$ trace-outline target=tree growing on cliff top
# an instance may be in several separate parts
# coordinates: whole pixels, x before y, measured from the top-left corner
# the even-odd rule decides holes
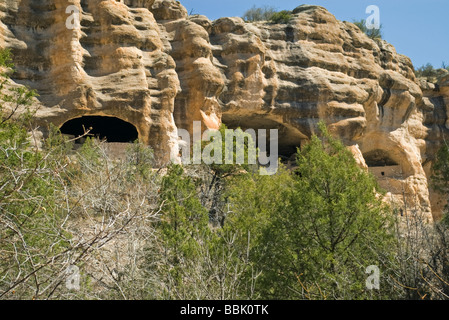
[[[270,19],[271,22],[277,24],[286,24],[292,19],[292,15],[291,11],[286,10],[282,10],[273,14]]]
[[[268,6],[260,7],[253,6],[252,8],[246,11],[242,17],[246,22],[269,21],[276,24],[283,23],[287,23],[291,20],[292,16],[291,11],[286,10],[278,11],[273,7]]]
[[[263,21],[267,21],[271,19],[271,18],[277,11],[274,7],[268,6],[260,7],[256,7],[256,5],[255,4],[252,8],[247,10],[244,14],[242,18],[246,21],[248,22]]]
[[[416,77],[421,78],[426,78],[427,81],[434,83],[436,83],[440,77],[447,73],[448,70],[449,72],[449,66],[447,66],[445,62],[442,62],[442,65],[440,69],[436,68],[430,63],[428,63],[416,69],[415,68],[415,73]]]
[[[366,20],[364,19],[356,21],[352,22],[363,32],[371,39],[375,40],[378,39],[382,39],[382,26],[381,24],[379,29],[373,28],[375,29],[368,29],[368,27],[366,25]]]

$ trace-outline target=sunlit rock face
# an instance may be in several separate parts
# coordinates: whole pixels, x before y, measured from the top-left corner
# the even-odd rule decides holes
[[[213,21],[201,15],[190,16],[180,2],[169,0],[71,0],[4,0],[0,5],[0,47],[12,48],[16,70],[12,79],[18,84],[26,85],[38,91],[37,103],[40,107],[36,120],[44,132],[48,122],[60,127],[68,121],[85,116],[102,116],[118,118],[134,125],[141,141],[153,147],[159,164],[165,164],[178,154],[177,129],[192,130],[193,121],[201,121],[204,128],[216,129],[224,122],[229,128],[279,129],[280,156],[288,158],[315,133],[320,119],[326,123],[333,134],[341,138],[354,154],[358,162],[378,177],[381,185],[388,191],[387,197],[401,209],[406,202],[406,211],[418,210],[430,218],[439,218],[444,204],[443,198],[429,189],[430,168],[436,152],[448,132],[449,76],[442,77],[437,85],[417,80],[410,59],[397,53],[391,44],[369,39],[352,23],[339,21],[323,7],[302,5],[293,11],[293,18],[288,24],[246,23],[240,18],[223,18]],[[72,15],[65,10],[72,4],[79,10],[80,28],[67,29],[67,20]]]

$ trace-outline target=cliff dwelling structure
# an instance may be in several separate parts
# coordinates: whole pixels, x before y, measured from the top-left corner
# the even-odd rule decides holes
[[[179,151],[177,129],[192,130],[193,121],[201,121],[203,128],[218,129],[222,122],[230,128],[279,129],[279,155],[288,160],[316,131],[318,121],[325,121],[331,133],[341,138],[352,151],[359,164],[372,172],[397,205],[404,203],[432,218],[439,219],[444,205],[440,196],[429,188],[429,177],[433,159],[444,138],[448,136],[449,75],[442,77],[436,85],[416,78],[411,60],[400,54],[387,41],[372,41],[352,23],[338,20],[323,7],[303,5],[293,10],[293,18],[288,24],[274,24],[266,22],[246,23],[239,17],[223,18],[213,21],[202,15],[189,15],[181,3],[173,0],[5,0],[0,3],[0,48],[10,48],[14,56],[15,72],[12,77],[16,85],[26,85],[38,92],[36,122],[44,134],[50,122],[59,127],[63,133],[73,136],[80,135],[82,128],[92,127],[92,134],[111,143],[128,143],[137,139],[153,148],[157,162],[163,166]],[[65,12],[69,3],[79,9],[80,27],[71,29],[66,27],[66,21],[71,15]]]

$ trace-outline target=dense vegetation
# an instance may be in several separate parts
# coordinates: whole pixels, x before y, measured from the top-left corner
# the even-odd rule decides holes
[[[377,30],[376,28],[370,29],[366,26],[366,20],[362,19],[363,20],[355,21],[354,20],[354,24],[371,39],[376,40],[382,39],[382,24]]]
[[[265,21],[269,21],[272,15],[277,12],[275,8],[273,7],[268,6],[262,7],[257,7],[254,5],[253,7],[247,10],[244,14],[242,18],[246,21],[248,22]]]
[[[276,24],[287,23],[291,20],[292,16],[292,12],[287,10],[278,11],[274,8],[269,6],[259,7],[253,6],[252,8],[247,10],[244,14],[242,18],[248,22],[265,21],[269,21]]]
[[[36,93],[23,87],[15,88],[8,83],[6,69],[11,67],[8,51],[0,54],[0,62],[5,67],[0,124],[0,299],[306,299],[446,299],[449,293],[447,228],[444,222],[433,226],[424,224],[415,210],[403,221],[397,213],[399,209],[381,202],[379,187],[372,176],[358,167],[350,152],[321,125],[321,136],[315,136],[298,153],[296,171],[289,171],[282,167],[276,175],[263,177],[247,166],[192,165],[184,167],[173,165],[165,169],[152,169],[153,154],[150,149],[137,143],[130,146],[125,160],[111,160],[100,142],[89,138],[77,152],[73,148],[73,142],[60,135],[57,128],[49,128],[49,135],[38,149],[33,135],[31,102]],[[449,151],[445,149],[440,152],[435,170],[435,184],[447,194]],[[380,269],[380,289],[368,290],[366,268],[373,265]]]
[[[428,81],[433,83],[437,83],[438,78],[446,74],[449,70],[449,66],[447,66],[443,61],[441,68],[435,68],[432,64],[428,63],[416,69],[415,72],[416,77],[420,78],[424,78]]]

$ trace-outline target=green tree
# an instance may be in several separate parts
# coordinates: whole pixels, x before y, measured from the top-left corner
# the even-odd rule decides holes
[[[273,14],[270,18],[270,20],[272,23],[279,24],[287,24],[292,18],[293,17],[291,11],[286,10],[282,10]]]
[[[160,192],[160,205],[162,209],[161,221],[159,227],[163,237],[166,241],[167,245],[173,249],[176,256],[181,254],[186,255],[191,253],[195,244],[195,236],[200,233],[209,231],[207,211],[203,208],[199,200],[195,184],[190,177],[184,175],[184,169],[178,165],[172,165],[168,170],[167,175],[163,177]]]
[[[330,299],[371,297],[371,293],[365,290],[365,269],[371,265],[384,266],[393,248],[393,235],[391,213],[375,192],[379,189],[374,177],[359,168],[352,155],[339,141],[332,138],[321,123],[322,139],[315,136],[299,153],[297,162],[298,168],[290,179],[284,171],[277,176],[272,177],[263,184],[259,182],[248,186],[247,190],[241,188],[234,196],[234,220],[241,230],[251,230],[251,260],[260,268],[261,274],[258,280],[258,291],[263,298],[288,299],[302,298],[313,299]]]
[[[253,172],[257,170],[257,163],[258,151],[251,136],[240,129],[230,130],[224,125],[222,125],[216,135],[211,137],[213,141],[203,142],[201,149],[205,154],[205,148],[214,147],[210,154],[211,158],[215,156],[215,152],[220,153],[214,158],[222,163],[214,163],[207,165],[203,164],[199,166],[195,166],[197,173],[196,175],[199,181],[199,192],[202,205],[208,209],[211,222],[216,225],[223,225],[226,217],[226,201],[222,196],[226,188],[226,183],[243,172]],[[226,144],[226,139],[230,140],[232,136],[232,143]],[[232,163],[227,165],[227,159]],[[239,165],[237,160],[242,160]]]
[[[438,151],[434,162],[432,168],[431,184],[434,189],[444,195],[449,196],[449,146],[445,143]],[[449,204],[447,204],[445,208],[446,212],[443,218],[443,222],[449,225],[449,216],[447,212],[449,211]]]
[[[249,22],[264,21],[268,21],[273,15],[273,14],[277,12],[276,9],[270,6],[258,7],[254,5],[252,8],[247,10],[244,14],[242,18],[246,21]]]
[[[375,29],[368,29],[366,25],[366,20],[364,19],[361,20],[352,22],[360,29],[360,30],[366,34],[369,38],[374,40],[378,39],[382,39],[382,24],[379,29],[373,28]]]
[[[196,187],[192,179],[184,174],[184,169],[178,165],[173,165],[168,168],[168,172],[163,178],[161,183],[159,205],[161,212],[160,222],[156,226],[161,240],[166,261],[166,265],[160,268],[161,276],[170,280],[166,282],[171,284],[172,288],[167,288],[167,298],[173,298],[172,296],[175,292],[187,288],[182,283],[188,275],[185,272],[185,262],[196,258],[198,253],[198,238],[206,237],[210,232],[208,225],[208,213],[202,205],[198,197]]]
[[[25,87],[12,85],[7,77],[8,69],[12,67],[10,54],[8,50],[0,51],[0,68],[7,69],[2,75],[0,90],[0,276],[0,297],[5,298],[14,291],[13,298],[26,298],[37,297],[43,294],[44,288],[50,288],[55,277],[54,263],[64,256],[70,246],[71,235],[61,228],[65,216],[58,206],[58,197],[62,188],[62,176],[59,165],[64,162],[64,158],[41,153],[36,146],[32,134],[30,134],[32,113],[29,108],[36,93]]]
[[[442,66],[440,69],[435,68],[432,64],[428,63],[416,69],[415,68],[415,73],[416,77],[421,78],[426,78],[426,80],[430,82],[435,83],[437,82],[439,77],[445,74],[449,71],[449,68],[443,61]]]
[[[292,16],[292,12],[287,10],[278,11],[274,8],[269,6],[261,7],[257,7],[254,5],[251,9],[247,10],[242,17],[246,22],[267,21],[274,23],[287,23],[291,20]]]
[[[292,173],[280,164],[278,171],[275,175],[269,176],[250,172],[236,177],[228,183],[227,189],[224,195],[230,205],[230,210],[225,223],[224,228],[225,232],[232,231],[238,233],[238,242],[242,248],[246,248],[249,241],[251,249],[261,241],[262,232],[271,222],[274,212],[284,211],[286,203],[285,195],[288,190],[294,187],[294,178]]]
[[[416,75],[419,77],[435,77],[436,75],[436,71],[432,64],[428,63],[427,64],[422,66],[415,70]]]
[[[239,299],[251,297],[252,288],[254,280],[243,276],[251,266],[247,259],[243,258],[246,248],[242,250],[237,243],[234,231],[225,231],[219,228],[214,228],[209,222],[208,211],[201,203],[198,196],[198,187],[192,178],[186,174],[180,165],[172,165],[162,180],[159,192],[160,221],[156,225],[156,240],[148,242],[145,252],[145,261],[144,266],[147,277],[151,279],[151,289],[153,297],[167,299]]]

